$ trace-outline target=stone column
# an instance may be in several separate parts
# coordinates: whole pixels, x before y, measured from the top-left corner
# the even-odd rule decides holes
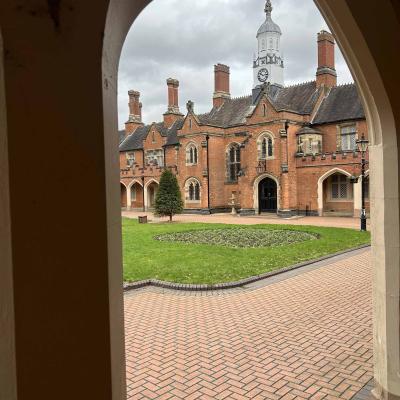
[[[105,25],[109,1],[87,2],[72,0],[67,3],[33,0],[17,7],[14,0],[1,0],[0,5],[0,25],[3,43],[0,47],[0,338],[0,398],[10,400],[50,399],[65,400],[125,400],[125,378],[120,207],[119,196],[119,171],[116,103],[116,82],[107,81],[112,70],[104,67]],[[122,40],[112,42],[115,49]],[[108,55],[116,63],[119,59]]]

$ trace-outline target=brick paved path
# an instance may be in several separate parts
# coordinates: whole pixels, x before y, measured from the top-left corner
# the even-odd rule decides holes
[[[371,282],[369,262],[370,252],[366,251],[330,265],[254,290],[214,295],[185,295],[153,289],[135,292],[125,295],[128,399],[349,399],[372,378],[371,321]]]
[[[306,225],[360,229],[360,218],[344,217],[297,217],[286,219],[279,218],[275,215],[266,215],[245,217],[235,216],[228,214],[198,215],[183,214],[174,216],[174,221],[183,222],[219,223],[230,224],[241,224],[245,225],[262,224],[277,224]],[[151,212],[122,211],[122,216],[124,217],[136,219],[142,215],[147,215],[152,221],[168,221],[168,218],[155,218]],[[370,224],[369,219],[367,223],[369,229]]]

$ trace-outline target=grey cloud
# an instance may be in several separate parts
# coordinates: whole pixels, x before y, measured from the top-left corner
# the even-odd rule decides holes
[[[166,109],[167,97],[166,78],[173,77],[181,80],[180,101],[181,111],[185,111],[185,102],[190,99],[194,101],[197,112],[206,112],[211,108],[213,88],[213,65],[218,62],[226,63],[231,66],[231,90],[234,97],[251,93],[252,83],[252,59],[256,46],[256,33],[264,18],[264,0],[199,0],[195,2],[178,0],[153,0],[134,23],[128,36],[121,56],[119,76],[119,125],[123,126],[128,114],[127,101],[127,90],[132,89],[139,90],[142,94],[144,122],[160,121]],[[273,0],[273,17],[283,30],[282,46],[284,50],[286,83],[290,84],[314,79],[317,59],[316,34],[322,29],[326,29],[326,25],[312,0]],[[339,51],[336,57],[340,83],[351,81],[351,76]]]

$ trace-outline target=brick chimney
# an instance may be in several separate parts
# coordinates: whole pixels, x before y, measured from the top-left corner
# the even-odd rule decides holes
[[[166,113],[164,113],[164,123],[168,128],[172,126],[176,120],[182,118],[183,116],[179,109],[179,81],[175,79],[170,78],[167,79],[168,97],[168,108]]]
[[[214,66],[215,80],[215,90],[213,100],[214,107],[220,107],[224,103],[226,99],[231,99],[230,90],[230,67],[222,64],[218,64]]]
[[[324,86],[329,88],[333,87],[337,85],[337,75],[335,67],[335,40],[332,34],[324,30],[318,33],[318,67],[316,77],[317,87]]]
[[[142,119],[142,103],[139,101],[140,97],[140,92],[132,90],[128,91],[129,101],[129,118],[125,125],[125,129],[126,135],[133,133],[139,126],[143,126]]]

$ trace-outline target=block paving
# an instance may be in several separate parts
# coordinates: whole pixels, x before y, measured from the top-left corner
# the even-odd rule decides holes
[[[370,251],[368,250],[323,267],[253,290],[222,292],[205,296],[150,289],[130,292],[125,297],[126,350],[128,399],[286,399],[351,399],[372,379],[372,321]]]

